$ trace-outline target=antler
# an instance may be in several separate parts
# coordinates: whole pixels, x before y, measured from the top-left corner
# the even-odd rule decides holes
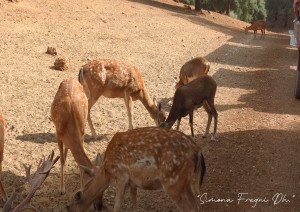
[[[13,212],[17,212],[21,211],[25,209],[31,209],[35,211],[39,211],[39,210],[31,205],[30,206],[30,201],[31,199],[44,181],[46,179],[54,165],[57,161],[58,161],[59,157],[58,155],[55,159],[53,159],[54,155],[54,151],[52,149],[52,153],[48,156],[47,160],[45,160],[45,157],[39,161],[38,167],[36,171],[33,175],[30,175],[30,173],[31,165],[27,166],[24,163],[23,165],[25,169],[26,175],[27,181],[28,179],[30,186],[31,184],[31,188],[29,193],[23,201],[13,209]],[[6,211],[8,211],[12,208],[11,204],[13,200],[9,201],[7,201],[11,208]]]
[[[12,209],[13,205],[13,202],[16,196],[15,189],[14,187],[13,190],[13,191],[11,195],[5,203],[3,207],[2,212],[8,212]]]

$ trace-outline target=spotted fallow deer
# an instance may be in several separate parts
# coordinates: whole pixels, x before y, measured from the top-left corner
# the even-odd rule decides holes
[[[137,188],[149,190],[163,189],[173,201],[181,212],[192,212],[199,211],[199,203],[196,198],[200,192],[200,188],[205,172],[205,161],[200,149],[191,138],[181,132],[173,130],[154,127],[145,127],[123,132],[119,132],[115,134],[108,145],[102,161],[93,179],[85,185],[84,189],[77,191],[70,201],[67,207],[69,211],[76,212],[82,212],[87,210],[95,198],[100,197],[109,185],[115,186],[116,190],[116,194],[114,208],[114,212],[120,211],[126,187],[130,187],[130,194],[132,202],[132,209],[135,210],[136,204]],[[87,167],[86,171],[90,170]]]
[[[194,110],[198,108],[203,106],[207,113],[208,117],[207,126],[203,137],[206,137],[209,132],[210,127],[211,123],[212,117],[214,117],[214,131],[210,141],[215,141],[217,134],[217,126],[218,114],[215,108],[214,101],[215,96],[217,87],[217,84],[214,79],[210,76],[204,75],[178,88],[175,92],[171,109],[167,118],[165,122],[160,123],[160,127],[171,128],[177,120],[178,121],[177,130],[179,130],[180,121],[182,117],[189,115],[189,122],[191,130],[191,134],[194,139],[193,122],[193,114]],[[161,107],[159,104],[159,111]]]
[[[209,71],[210,67],[210,62],[209,64],[208,60],[203,57],[196,57],[186,62],[181,68],[179,75],[179,79],[178,82],[174,76],[174,79],[175,89],[199,77],[200,76],[207,75]]]
[[[5,136],[6,124],[3,117],[2,113],[0,113],[0,191],[3,201],[5,201],[7,200],[7,196],[6,192],[2,183],[1,177],[2,169],[3,156],[4,150],[4,142]]]
[[[84,140],[83,139],[86,122],[87,118],[88,108],[88,101],[83,89],[82,85],[76,80],[71,79],[63,80],[59,87],[51,106],[51,117],[54,124],[56,128],[56,135],[60,153],[61,171],[61,179],[60,190],[61,194],[65,194],[64,171],[65,161],[66,161],[68,149],[70,149],[74,158],[78,165],[88,166],[86,167],[94,168],[93,165],[85,153],[83,145]],[[81,172],[81,184],[83,187],[83,183],[90,177]]]
[[[140,100],[158,126],[157,119],[162,121],[166,119],[164,112],[157,113],[157,105],[154,100],[151,99],[144,84],[143,78],[136,67],[125,63],[114,60],[106,60],[97,60],[89,61],[80,69],[78,78],[80,83],[81,83],[88,98],[88,122],[93,136],[97,136],[91,120],[90,111],[92,107],[99,98],[99,97],[104,96],[110,98],[124,98],[128,116],[129,125],[129,129],[133,129],[132,119],[133,113],[132,111],[133,107],[133,101]]]
[[[266,21],[264,20],[256,20],[258,21],[254,21],[250,26],[246,27],[244,27],[245,31],[245,34],[249,33],[248,32],[248,30],[253,30],[254,32],[254,37],[256,37],[257,31],[257,30],[261,30],[261,39],[263,39],[265,35],[266,23]]]

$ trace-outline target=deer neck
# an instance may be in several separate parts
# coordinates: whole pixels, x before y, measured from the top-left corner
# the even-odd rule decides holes
[[[174,101],[173,100],[173,104],[170,111],[168,116],[165,122],[165,127],[170,128],[173,126],[176,121],[180,116],[179,109],[174,105]]]
[[[102,199],[104,191],[106,190],[109,185],[110,182],[106,172],[105,171],[103,163],[101,167],[100,167],[92,181],[85,187],[83,191],[84,195],[84,201],[81,202],[85,203],[82,205],[84,209],[86,209],[94,202],[98,199]]]
[[[155,120],[158,112],[158,108],[157,107],[154,103],[152,99],[150,97],[148,93],[145,89],[143,89],[142,94],[140,98],[140,100],[144,106],[151,116],[151,118]]]
[[[91,169],[95,168],[94,167],[92,163],[88,157],[87,156],[82,145],[83,141],[79,141],[81,142],[74,142],[72,148],[70,149],[75,160],[77,164],[83,166],[87,167]],[[84,178],[84,182],[90,177],[86,175],[88,174],[84,174],[83,176]],[[78,145],[75,145],[76,144]]]

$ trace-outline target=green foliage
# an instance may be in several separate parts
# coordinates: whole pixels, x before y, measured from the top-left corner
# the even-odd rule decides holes
[[[265,0],[234,0],[232,9],[235,11],[239,19],[248,22],[250,22],[261,19],[266,19],[267,15],[267,13],[265,5]]]
[[[195,0],[181,0],[182,3],[189,5],[195,5]]]
[[[279,9],[288,10],[292,9],[293,7],[293,5],[294,1],[292,0],[265,0],[266,2],[266,6],[267,10],[274,11]]]
[[[220,13],[224,13],[226,10],[226,4],[227,0],[203,0],[202,2],[202,6],[205,10],[206,9],[219,12]]]
[[[231,0],[231,13],[233,12],[238,19],[248,22],[251,22],[255,20],[262,19],[266,19],[267,15],[266,4],[265,0]],[[227,0],[203,0],[202,3],[203,8],[206,9],[216,11],[220,13],[224,13],[226,10],[226,6]],[[285,1],[287,0],[283,0],[281,1]]]
[[[277,21],[279,13],[284,14],[285,20],[285,26],[286,26],[288,19],[288,14],[293,14],[293,5],[294,1],[292,0],[266,0],[266,8],[271,19],[272,20]]]

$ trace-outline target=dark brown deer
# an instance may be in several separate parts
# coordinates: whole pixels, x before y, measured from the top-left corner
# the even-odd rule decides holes
[[[177,131],[179,128],[180,122],[182,117],[189,115],[189,121],[191,132],[192,137],[194,137],[193,122],[193,114],[194,110],[198,108],[203,106],[207,113],[208,117],[207,126],[203,137],[206,137],[209,132],[210,127],[211,123],[212,117],[214,117],[214,130],[212,138],[211,136],[211,141],[215,140],[217,136],[217,126],[218,114],[215,108],[214,101],[215,96],[217,87],[217,84],[214,79],[210,76],[204,75],[178,88],[175,92],[173,100],[173,104],[171,108],[170,112],[165,122],[160,123],[160,127],[171,128],[178,119]]]
[[[254,21],[250,26],[246,27],[244,27],[245,31],[245,34],[247,34],[249,30],[253,30],[254,31],[254,35],[256,38],[257,30],[261,30],[261,39],[263,39],[265,35],[266,23],[266,21],[264,20],[256,20],[258,21]]]
[[[209,71],[210,67],[208,60],[203,57],[196,57],[186,62],[181,68],[179,75],[179,79],[177,82],[176,78],[174,78],[175,88],[176,89],[181,86],[199,77],[200,76],[207,75]]]
[[[122,132],[116,133],[108,145],[102,162],[93,179],[81,190],[75,193],[68,206],[68,210],[74,212],[82,212],[87,210],[95,199],[102,195],[109,185],[114,185],[116,188],[116,194],[114,208],[115,212],[120,211],[126,187],[130,187],[130,193],[134,210],[136,206],[137,187],[148,190],[154,190],[163,188],[176,205],[181,212],[191,212],[199,211],[200,205],[196,197],[200,192],[200,188],[205,172],[205,164],[203,156],[200,149],[191,138],[181,132],[168,129],[153,127],[146,127]],[[90,171],[87,167],[86,171]]]
[[[0,191],[3,201],[5,201],[7,200],[7,196],[6,192],[2,183],[1,177],[2,169],[3,156],[4,150],[4,142],[5,138],[6,124],[3,117],[2,113],[0,113]]]
[[[140,100],[156,123],[158,126],[157,119],[162,121],[165,120],[165,115],[163,112],[157,113],[157,106],[155,103],[150,97],[144,84],[143,78],[136,67],[125,63],[113,60],[95,60],[87,62],[80,70],[79,75],[79,81],[83,86],[88,99],[88,122],[93,136],[97,136],[91,119],[90,112],[92,107],[101,96],[109,98],[124,98],[128,116],[129,125],[129,129],[133,129],[132,118],[133,114],[132,110],[133,108],[133,101]]]

